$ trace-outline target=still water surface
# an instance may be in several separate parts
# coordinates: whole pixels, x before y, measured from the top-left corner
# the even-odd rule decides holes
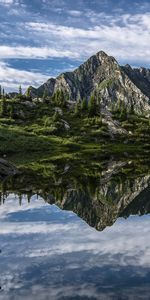
[[[30,198],[27,191],[17,193],[6,191],[1,194],[0,219],[0,283],[1,287],[0,294],[0,300],[20,300],[25,299],[50,300],[87,299],[93,300],[106,299],[150,299],[150,194],[149,175],[125,177],[108,176],[108,172],[103,180],[98,182],[93,191],[93,184],[86,184],[85,189],[71,186],[69,177],[69,187],[60,200],[60,191],[56,202],[51,192],[43,193],[44,197],[39,196],[30,190]],[[11,179],[11,186],[15,190],[14,184]],[[54,191],[58,190],[58,181]],[[19,180],[23,186],[24,181]]]
[[[150,223],[150,216],[132,216],[126,220],[120,217],[113,226],[107,228],[103,231],[99,232],[89,226],[81,219],[71,212],[63,211],[56,206],[47,204],[41,199],[34,198],[33,196],[29,205],[25,196],[23,199],[22,206],[19,206],[17,197],[12,194],[8,197],[6,202],[1,207],[0,215],[1,219],[0,225],[1,229],[0,239],[1,251],[0,263],[1,267],[1,290],[0,299],[95,299],[150,299]]]

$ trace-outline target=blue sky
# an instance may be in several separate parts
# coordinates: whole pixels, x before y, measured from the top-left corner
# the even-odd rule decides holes
[[[0,10],[1,14],[0,23],[0,84],[8,91],[13,91],[18,89],[18,85],[21,84],[24,90],[28,85],[38,86],[51,77],[55,77],[60,73],[65,71],[74,69],[90,56],[101,50],[113,56],[122,64],[130,63],[133,66],[142,66],[149,67],[150,55],[150,1],[132,0],[75,0],[0,0]]]

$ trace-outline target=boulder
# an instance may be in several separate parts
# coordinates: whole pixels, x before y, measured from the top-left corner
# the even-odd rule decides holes
[[[1,158],[0,159],[0,180],[2,180],[9,176],[12,176],[18,174],[16,173],[20,173],[19,172],[15,166],[14,166],[9,162]]]

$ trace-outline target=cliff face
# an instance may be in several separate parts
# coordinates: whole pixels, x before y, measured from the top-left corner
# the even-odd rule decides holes
[[[37,89],[30,87],[32,98],[37,96],[41,97],[45,90],[49,96],[52,96],[56,91],[61,89],[65,93],[69,96],[70,100],[75,101],[79,98],[83,99],[84,97],[88,100],[91,95],[95,94],[99,100],[101,107],[107,108],[107,107],[111,106],[119,101],[123,101],[127,108],[134,107],[135,112],[150,112],[150,106],[149,104],[150,100],[150,70],[142,68],[140,69],[133,69],[128,65],[121,67],[114,58],[101,51],[95,55],[90,58],[83,64],[73,72],[67,72],[60,75],[55,79],[53,78],[50,79],[45,83]]]
[[[142,92],[143,93],[150,99],[150,69],[142,68],[142,67],[138,69],[139,68],[131,68],[131,66],[127,65],[123,67],[122,66],[123,71],[127,74],[130,79]]]

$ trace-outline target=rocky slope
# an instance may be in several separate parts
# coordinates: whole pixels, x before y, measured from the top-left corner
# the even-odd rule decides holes
[[[62,90],[69,96],[70,100],[75,101],[79,98],[83,99],[84,97],[88,100],[91,95],[94,93],[99,100],[101,108],[106,108],[111,106],[115,103],[123,101],[128,108],[133,108],[137,112],[141,112],[141,111],[149,113],[150,111],[150,70],[142,68],[138,69],[133,69],[128,65],[121,67],[113,57],[109,56],[102,51],[99,52],[90,58],[83,64],[73,72],[67,72],[60,75],[55,79],[53,77],[37,89],[30,87],[30,93],[33,98],[39,96],[41,98],[45,90],[50,97],[58,90]]]
[[[128,76],[132,81],[142,92],[144,94],[150,99],[150,69],[142,68],[142,67],[138,69],[139,68],[131,68],[131,66],[129,65],[125,65],[127,66],[122,67],[123,70]]]

